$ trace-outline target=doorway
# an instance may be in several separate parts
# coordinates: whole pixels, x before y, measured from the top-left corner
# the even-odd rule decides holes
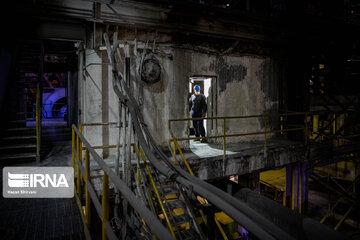
[[[195,85],[199,85],[201,89],[200,90],[201,94],[205,95],[207,102],[207,118],[216,117],[217,115],[217,77],[215,76],[194,75],[189,77],[189,89],[188,100],[193,93],[193,88]],[[214,136],[216,131],[217,125],[217,120],[210,120],[204,119],[204,125],[206,136]],[[192,121],[189,121],[189,127],[188,125],[189,132],[189,136],[194,137],[195,135],[193,126]],[[188,118],[191,118],[190,112],[189,114]]]

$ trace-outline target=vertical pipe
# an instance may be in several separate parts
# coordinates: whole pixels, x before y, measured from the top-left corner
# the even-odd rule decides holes
[[[280,125],[281,135],[285,134],[284,133],[283,131],[284,129],[283,120],[283,116],[280,116]]]
[[[75,154],[74,150],[75,146],[75,132],[73,128],[72,129],[72,167],[74,171],[75,163]]]
[[[91,202],[87,184],[90,179],[90,160],[89,151],[90,150],[86,149],[85,154],[85,207],[86,223],[89,230],[90,228],[91,217],[90,212],[90,206]]]
[[[36,145],[36,164],[39,164],[41,159],[40,160],[41,142],[41,131],[42,105],[42,83],[43,79],[44,63],[44,45],[43,41],[41,41],[40,52],[40,61],[39,78],[37,84],[36,105],[36,140],[37,138]]]
[[[223,145],[224,151],[223,156],[225,161],[226,155],[226,118],[223,118]]]
[[[106,221],[108,221],[109,217],[109,180],[108,176],[106,172],[104,172],[102,190],[102,240],[107,240],[106,227]]]
[[[176,149],[175,136],[173,139],[173,152],[174,162],[177,162],[176,156],[177,158]]]
[[[264,139],[265,137],[264,144],[264,156],[266,159],[267,155],[267,120],[266,116],[263,117],[264,123]]]
[[[80,139],[79,140],[79,160],[81,164],[83,163],[82,152],[82,143]],[[83,134],[83,126],[81,123],[80,126],[79,130],[80,134]],[[83,179],[80,171],[79,174],[80,181],[81,185],[83,183]]]

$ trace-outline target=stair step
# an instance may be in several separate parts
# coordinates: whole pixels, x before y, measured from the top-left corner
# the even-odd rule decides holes
[[[181,214],[183,215],[178,215],[173,217],[176,224],[179,225],[189,222],[190,218],[187,214]]]
[[[181,239],[186,240],[195,240],[199,239],[199,235],[198,234],[194,229],[186,229],[188,230],[184,230],[180,231]]]
[[[36,144],[33,144],[29,143],[27,144],[17,144],[2,146],[0,146],[0,151],[8,150],[11,149],[27,149],[36,148]]]
[[[9,122],[11,123],[23,123],[28,121],[25,119],[21,119],[19,120],[13,120]]]
[[[4,154],[0,155],[0,161],[8,160],[21,159],[27,159],[36,158],[36,153],[20,153],[22,154],[16,153],[18,154]]]
[[[35,127],[22,127],[20,128],[9,128],[4,131],[9,132],[23,131],[34,130],[37,128]]]
[[[1,140],[5,141],[14,140],[20,140],[18,141],[25,140],[36,139],[36,135],[30,135],[26,136],[26,135],[24,136],[10,136],[2,138]]]
[[[172,201],[167,201],[167,204],[164,204],[166,208],[167,206],[171,209],[184,208],[185,208],[185,203],[183,201],[179,200],[176,200]]]
[[[162,192],[160,188],[159,190],[160,194],[164,197],[164,195],[167,196],[165,195],[169,195],[176,194],[178,197],[179,193],[179,190],[173,187],[163,187],[163,191]]]

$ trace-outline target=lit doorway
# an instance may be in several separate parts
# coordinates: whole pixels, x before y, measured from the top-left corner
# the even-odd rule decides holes
[[[216,76],[200,76],[194,75],[189,78],[189,89],[188,100],[193,93],[193,88],[195,85],[199,85],[201,89],[200,92],[206,97],[207,101],[207,118],[216,117],[217,113],[217,80]],[[214,136],[216,129],[216,120],[208,120],[204,119],[204,125],[206,136]],[[195,134],[192,122],[193,121],[189,121],[189,136],[194,137]],[[187,117],[191,118],[190,109],[189,110],[189,116]]]

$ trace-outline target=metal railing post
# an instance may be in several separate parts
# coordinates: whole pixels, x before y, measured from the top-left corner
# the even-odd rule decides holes
[[[312,130],[313,128],[312,133],[313,131],[312,138],[315,139],[316,139],[318,134],[319,124],[319,115],[313,115],[313,126]]]
[[[108,221],[109,217],[109,178],[106,172],[104,172],[102,188],[102,240],[107,240],[106,227],[106,222]]]
[[[284,134],[283,129],[284,131],[284,126],[283,122],[284,118],[283,116],[280,116],[280,128],[281,132],[280,132],[282,136]]]
[[[82,163],[82,143],[80,140],[79,147],[79,151],[80,149],[79,154],[79,159]],[[83,128],[82,124],[80,124],[79,131],[83,136]]]
[[[162,211],[170,232],[175,239],[176,239],[176,237],[174,231],[170,222],[169,217],[166,212],[166,210],[164,206],[160,195],[158,191],[157,187],[153,178],[149,167],[146,161],[146,159],[144,153],[140,147],[140,153],[144,163],[145,167],[147,171],[153,188],[157,199],[159,203],[160,207]],[[165,198],[167,197],[165,196],[164,196]]]
[[[72,167],[74,171],[75,167],[75,154],[74,150],[75,146],[75,132],[73,128],[72,129]]]
[[[176,162],[177,161],[176,158],[177,156],[176,151],[176,147],[175,138],[173,138],[173,153],[174,161]]]
[[[80,151],[80,140],[78,135],[76,139],[77,151],[77,156],[76,160],[77,170],[77,193],[80,198],[81,195],[81,176],[80,172],[79,163],[80,155],[79,157]]]
[[[87,183],[90,179],[90,160],[89,151],[90,150],[86,149],[85,154],[85,209],[86,223],[88,228],[90,229],[90,222],[91,218],[90,211],[90,206],[91,202],[90,195],[88,188]]]

